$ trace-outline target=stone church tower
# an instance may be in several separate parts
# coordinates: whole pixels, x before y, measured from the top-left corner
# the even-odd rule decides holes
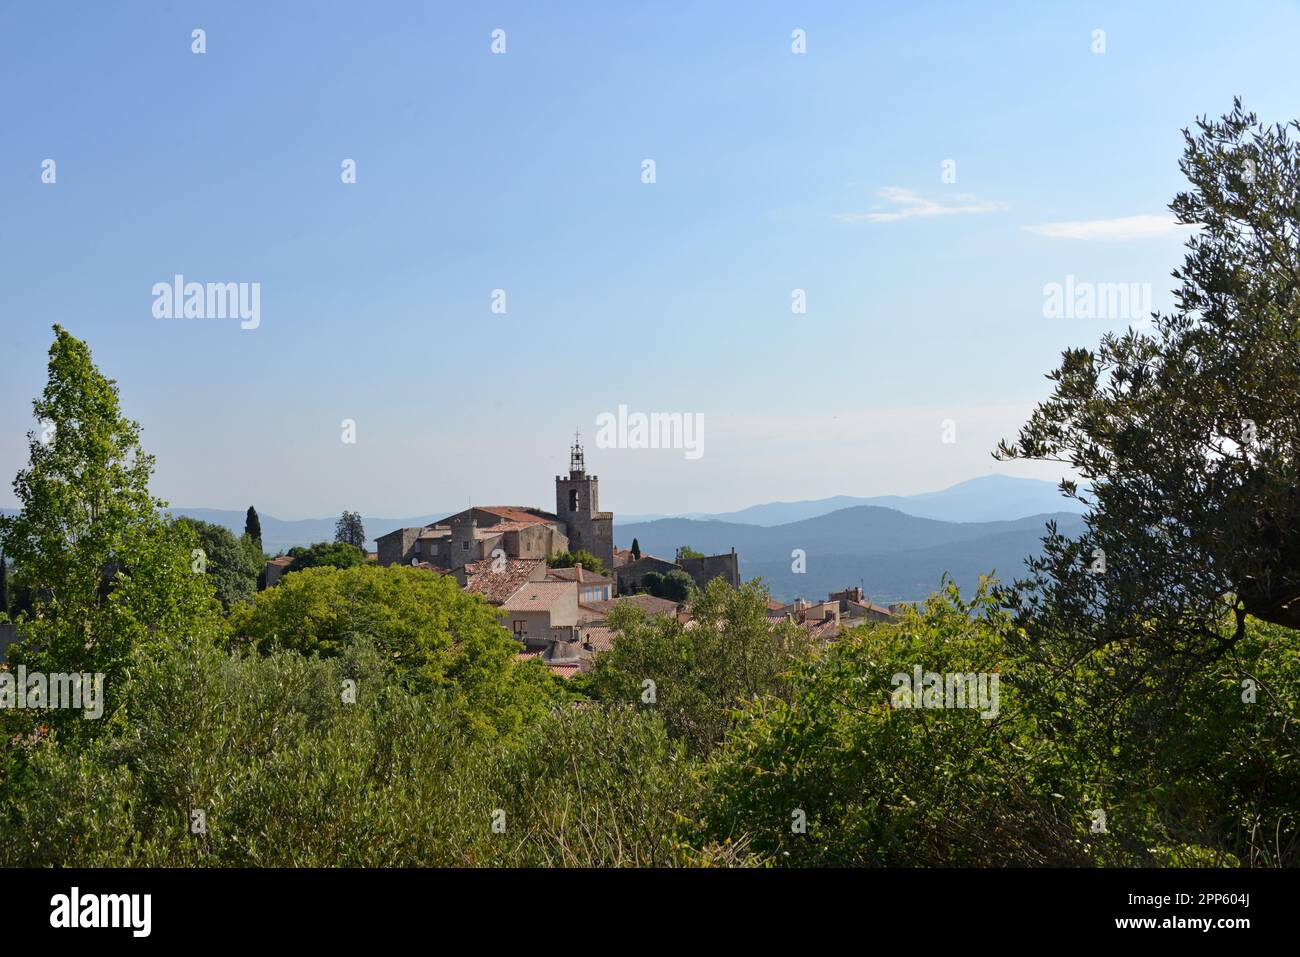
[[[585,473],[584,453],[577,434],[571,448],[569,473],[567,478],[556,476],[556,516],[566,524],[570,552],[587,551],[599,558],[605,566],[606,573],[612,575],[614,567],[613,538],[613,513],[599,511],[598,494],[598,477]]]

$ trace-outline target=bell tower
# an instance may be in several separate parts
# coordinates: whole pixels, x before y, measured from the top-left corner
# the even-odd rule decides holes
[[[612,517],[599,512],[599,494],[598,477],[586,474],[584,453],[579,433],[575,432],[574,441],[570,449],[568,477],[556,476],[556,516],[565,523],[570,552],[587,551],[602,559],[609,571],[613,568],[612,531],[602,527],[612,524]]]

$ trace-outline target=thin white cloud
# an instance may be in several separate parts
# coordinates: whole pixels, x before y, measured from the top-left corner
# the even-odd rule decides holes
[[[1194,228],[1180,223],[1170,214],[1151,214],[1109,219],[1057,222],[1024,226],[1020,228],[1033,234],[1049,238],[1089,241],[1131,241],[1180,234]]]
[[[892,222],[915,218],[925,218],[950,215],[1001,212],[1008,208],[1006,203],[1000,201],[984,200],[969,194],[958,194],[939,200],[928,199],[911,190],[900,187],[887,187],[879,191],[879,196],[897,209],[876,212],[836,214],[835,219],[849,223],[872,222]]]

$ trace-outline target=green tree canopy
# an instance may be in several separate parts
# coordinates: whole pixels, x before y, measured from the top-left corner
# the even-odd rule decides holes
[[[773,623],[766,620],[766,590],[753,581],[736,588],[717,578],[702,592],[696,592],[688,608],[693,619],[687,627],[674,615],[647,616],[633,605],[621,605],[611,613],[610,624],[619,634],[611,649],[596,656],[591,687],[599,699],[648,707],[661,716],[670,736],[682,741],[692,754],[704,753],[721,741],[731,722],[731,710],[755,696],[780,692],[781,677],[806,650],[801,632],[788,621]],[[645,680],[654,681],[654,704],[644,702]]]
[[[577,564],[582,564],[584,570],[602,576],[607,574],[602,561],[597,557],[585,550],[580,550],[576,552],[560,552],[550,556],[547,560],[548,567],[555,568],[564,568],[573,567]]]
[[[337,542],[328,543],[322,542],[306,547],[295,547],[290,549],[288,553],[293,559],[286,571],[292,572],[315,567],[351,568],[366,563],[366,552],[349,543]]]
[[[258,575],[263,570],[260,549],[249,537],[238,541],[226,527],[182,516],[175,523],[192,531],[197,538],[203,554],[201,563],[212,580],[218,600],[226,610],[239,603],[251,601],[256,589]]]
[[[642,577],[642,588],[653,596],[680,603],[686,601],[694,584],[694,580],[683,569],[673,569],[665,573],[649,572]]]
[[[4,615],[7,620],[11,605],[11,601],[9,579],[8,564],[6,559],[2,550],[0,550],[0,615]]]
[[[351,512],[345,510],[336,524],[335,542],[348,544],[364,552],[367,539],[359,512]]]
[[[310,655],[336,656],[360,640],[372,644],[390,662],[400,668],[415,689],[441,690],[463,705],[475,733],[505,733],[540,715],[557,692],[556,680],[533,663],[516,664],[517,644],[499,623],[493,609],[480,598],[461,591],[452,578],[403,566],[364,565],[350,568],[314,567],[285,577],[277,587],[259,592],[251,605],[237,606],[231,614],[231,629],[237,642],[251,642],[263,653],[286,648]]]
[[[1115,666],[1125,673],[1166,672],[1173,694],[1180,670],[1226,654],[1244,635],[1247,615],[1300,629],[1300,354],[1300,205],[1300,122],[1265,128],[1237,102],[1232,112],[1218,120],[1201,119],[1186,137],[1181,167],[1190,184],[1170,205],[1179,222],[1198,227],[1189,237],[1172,313],[1155,317],[1150,329],[1105,335],[1096,349],[1068,349],[1051,378],[1054,392],[1034,412],[1015,442],[1000,443],[998,457],[1063,462],[1079,472],[1085,483],[1063,482],[1063,491],[1088,506],[1086,533],[1071,541],[1052,529],[1026,580],[1004,595],[1035,641],[1058,643],[1062,662],[1117,641],[1132,652]]]
[[[260,550],[262,538],[262,532],[260,522],[260,518],[255,508],[251,504],[247,510],[245,524],[244,535],[256,542]]]
[[[209,580],[191,568],[196,539],[191,531],[170,526],[160,513],[165,504],[151,495],[148,486],[154,459],[140,447],[140,425],[121,416],[117,385],[96,369],[87,345],[56,324],[49,356],[47,385],[32,405],[39,428],[29,433],[29,464],[17,473],[13,487],[22,509],[17,516],[0,518],[0,549],[12,557],[33,600],[22,626],[23,644],[10,650],[10,659],[47,672],[104,672],[108,715],[123,700],[119,678],[134,647],[206,635],[214,638],[221,628]]]

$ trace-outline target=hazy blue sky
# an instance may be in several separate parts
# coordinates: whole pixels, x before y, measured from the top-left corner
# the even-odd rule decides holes
[[[159,462],[155,491],[179,506],[257,507],[286,519],[356,510],[394,517],[489,501],[549,506],[575,425],[591,436],[597,415],[618,409],[704,414],[704,454],[589,447],[588,466],[602,477],[603,508],[631,512],[725,510],[771,499],[920,492],[993,471],[1052,475],[993,463],[988,454],[1042,396],[1059,351],[1124,323],[1043,317],[1043,285],[1054,281],[1149,282],[1163,308],[1183,238],[1158,220],[1180,183],[1181,129],[1201,114],[1228,111],[1235,93],[1268,122],[1300,116],[1300,13],[1294,3],[769,3],[134,3],[0,5],[0,316],[0,505],[15,504],[7,480],[21,464],[54,321],[88,341]],[[261,325],[153,318],[151,287],[179,273],[194,281],[261,283]],[[340,441],[342,419],[357,420],[357,444]],[[507,290],[507,315],[489,311],[495,288]],[[207,53],[191,53],[192,29],[206,29]],[[358,183],[341,183],[342,160],[356,160]],[[57,184],[40,182],[44,159],[57,160]],[[791,313],[793,289],[806,289],[807,314]],[[492,55],[490,33],[506,30],[507,53]],[[791,52],[793,29],[806,30],[807,54]],[[957,442],[941,442],[941,420],[955,421]],[[645,158],[656,161],[657,183],[640,181]],[[1092,53],[1094,29],[1105,30],[1105,53]],[[956,183],[941,179],[946,159],[956,161]]]

